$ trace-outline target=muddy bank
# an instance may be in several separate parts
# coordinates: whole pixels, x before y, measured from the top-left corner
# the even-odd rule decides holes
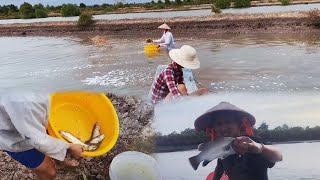
[[[109,179],[109,166],[113,158],[118,154],[124,151],[133,150],[149,153],[154,152],[154,141],[151,126],[150,127],[153,117],[153,108],[144,104],[144,102],[137,98],[131,97],[120,97],[110,94],[107,95],[112,101],[117,111],[120,123],[120,135],[116,145],[110,152],[100,157],[92,158],[86,158],[81,161],[81,166],[73,170],[63,170],[58,171],[57,179],[65,180],[68,179],[83,179],[85,177],[90,180],[99,179]],[[37,177],[23,166],[13,160],[4,152],[0,151],[0,179],[34,179]]]
[[[320,29],[314,26],[315,23],[313,19],[309,17],[308,12],[287,12],[285,13],[249,14],[226,14],[206,16],[196,17],[182,17],[170,18],[165,21],[172,27],[175,36],[192,36],[190,37],[206,36],[210,34],[217,34],[230,33],[234,34],[245,33],[283,33],[292,32],[297,33],[316,32],[320,32]],[[138,37],[142,36],[158,35],[160,31],[156,28],[165,20],[158,18],[156,19],[136,19],[114,20],[98,20],[94,25],[84,28],[78,27],[76,22],[50,22],[23,24],[0,25],[0,36],[19,36],[24,35],[29,36],[72,36],[92,34],[98,34],[110,36],[115,36]]]

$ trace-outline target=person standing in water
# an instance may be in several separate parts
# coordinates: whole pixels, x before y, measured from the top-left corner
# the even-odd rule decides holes
[[[158,28],[162,30],[163,34],[161,38],[156,40],[151,40],[150,38],[146,41],[149,42],[160,43],[159,46],[162,47],[167,48],[168,51],[170,51],[170,50],[175,48],[175,44],[173,36],[171,32],[170,33],[171,28],[165,23],[161,25]]]

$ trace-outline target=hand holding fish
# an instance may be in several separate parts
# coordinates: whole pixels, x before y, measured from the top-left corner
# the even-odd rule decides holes
[[[83,158],[83,146],[79,144],[71,144],[70,143],[69,148],[68,150],[72,157],[76,158],[77,159]]]
[[[241,137],[237,137],[233,142],[232,148],[233,146],[233,148],[238,154],[243,155],[246,153],[262,153],[263,151],[263,145],[254,141],[248,137],[243,136]]]

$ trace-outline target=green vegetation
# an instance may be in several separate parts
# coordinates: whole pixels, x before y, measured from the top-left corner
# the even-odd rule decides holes
[[[252,6],[251,5],[251,0],[235,0],[234,3],[234,7],[237,8],[244,8]]]
[[[279,126],[273,129],[269,129],[268,125],[266,123],[262,123],[259,127],[254,129],[255,136],[260,137],[265,141],[270,142],[282,142],[295,141],[316,140],[320,140],[320,127],[318,126],[312,128],[308,127],[304,128],[300,127],[290,127],[285,124],[283,126]],[[194,129],[187,129],[179,133],[174,132],[168,135],[164,135],[158,134],[156,137],[156,143],[157,147],[170,147],[175,146],[173,147],[190,146],[196,146],[200,143],[210,141],[210,137],[203,133],[196,133]]]
[[[215,3],[214,4],[216,8],[220,9],[224,9],[229,8],[231,4],[230,0],[215,0]]]
[[[61,15],[64,17],[76,16],[80,15],[80,10],[78,6],[73,4],[66,4],[62,5],[61,11]]]
[[[12,4],[10,5],[8,5],[0,6],[0,16],[12,16],[19,15],[19,11],[18,7]]]
[[[289,5],[290,4],[290,0],[279,0],[282,4],[283,5]]]
[[[20,7],[20,11],[19,9],[21,17],[21,18],[26,19],[35,18],[35,11],[32,5],[26,2],[24,2]]]
[[[38,18],[44,18],[48,17],[48,13],[45,7],[40,3],[41,4],[36,4],[32,7],[35,9],[35,17]]]
[[[91,14],[87,13],[82,13],[79,18],[78,23],[79,26],[84,26],[82,27],[87,26],[88,26],[94,23],[93,16]]]
[[[0,19],[9,18],[22,18],[26,19],[31,18],[39,18],[51,16],[61,16],[65,17],[72,16],[77,16],[84,12],[88,12],[92,14],[98,14],[109,13],[117,11],[124,12],[129,12],[134,9],[141,10],[164,9],[177,8],[182,7],[187,5],[191,5],[212,4],[212,0],[173,0],[175,1],[167,0],[153,0],[147,3],[127,3],[123,0],[118,0],[118,2],[114,4],[108,4],[94,5],[90,6],[83,3],[77,4],[65,4],[57,6],[49,6],[51,5],[43,6],[42,4],[38,4],[33,6],[26,2],[20,6],[20,8],[14,5],[8,5],[0,6]]]
[[[212,5],[212,12],[214,12],[216,14],[220,14],[221,13],[221,9],[216,7],[215,5]]]

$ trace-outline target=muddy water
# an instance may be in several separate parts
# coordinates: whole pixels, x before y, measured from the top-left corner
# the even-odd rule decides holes
[[[161,51],[160,56],[150,59],[146,57],[143,51],[144,39],[127,39],[121,38],[117,39],[109,38],[107,46],[101,47],[95,46],[87,39],[52,37],[0,37],[0,83],[1,91],[12,89],[37,90],[47,91],[69,89],[85,89],[111,91],[120,94],[128,94],[143,96],[149,91],[156,67],[160,64],[166,64],[170,61],[165,51]],[[272,92],[309,92],[316,95],[320,90],[320,72],[318,68],[320,64],[320,37],[313,34],[302,35],[274,34],[265,35],[257,34],[256,35],[222,36],[214,36],[206,38],[176,38],[178,47],[187,44],[194,46],[198,52],[202,67],[194,72],[196,79],[204,86],[215,92],[231,93],[236,92],[251,92],[255,93]]]

